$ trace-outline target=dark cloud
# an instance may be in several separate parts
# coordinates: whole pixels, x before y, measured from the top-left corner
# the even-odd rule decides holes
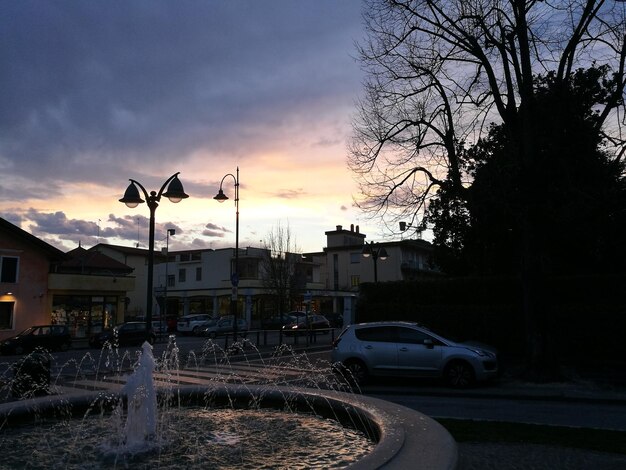
[[[231,233],[232,231],[223,226],[219,226],[215,224],[211,223],[207,223],[204,231],[203,229],[202,235],[207,237],[214,238],[224,238],[226,233]]]
[[[270,146],[300,108],[332,107],[337,96],[352,92],[359,84],[345,49],[360,35],[359,0],[300,2],[277,0],[269,2],[232,0],[228,1],[113,0],[105,2],[73,2],[62,0],[19,0],[0,3],[0,163],[4,176],[17,175],[26,181],[6,180],[0,189],[0,199],[15,198],[16,190],[25,198],[42,198],[58,192],[63,181],[86,181],[101,184],[129,174],[128,167],[169,162],[175,156],[181,163],[194,151],[205,146],[218,154],[244,155],[247,142]],[[62,218],[53,216],[47,223],[63,223]],[[46,174],[46,185],[32,183],[40,180]],[[87,223],[79,229],[94,231]],[[147,184],[161,184],[145,178]]]

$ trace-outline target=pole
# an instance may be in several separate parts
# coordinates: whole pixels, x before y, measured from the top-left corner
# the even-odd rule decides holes
[[[235,234],[236,238],[235,243],[235,275],[232,280],[234,291],[231,300],[231,310],[234,316],[233,335],[234,342],[237,340],[238,326],[238,314],[237,310],[238,296],[239,268],[239,166],[236,170],[235,187],[235,195],[236,217],[236,229]]]
[[[374,282],[377,283],[378,281],[377,266],[378,252],[373,250],[372,253],[372,257],[374,265]]]
[[[149,235],[148,267],[147,287],[146,308],[146,339],[150,340],[150,332],[152,325],[152,315],[153,277],[154,255],[155,221],[155,212],[158,206],[158,202],[156,199],[156,191],[151,191],[150,198],[146,201],[150,210]]]

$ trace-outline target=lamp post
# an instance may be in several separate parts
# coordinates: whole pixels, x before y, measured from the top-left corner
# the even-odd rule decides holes
[[[165,275],[165,283],[163,313],[161,316],[160,333],[162,332],[162,324],[163,318],[164,316],[167,322],[167,310],[168,288],[168,274],[169,252],[169,237],[175,235],[175,229],[167,229],[166,238],[166,252]]]
[[[130,208],[135,208],[141,203],[146,202],[150,211],[149,234],[148,263],[147,290],[146,305],[146,337],[150,340],[150,332],[152,321],[153,268],[154,262],[155,212],[162,196],[164,196],[174,203],[177,203],[189,196],[184,192],[182,184],[178,178],[179,171],[167,179],[158,192],[152,191],[148,194],[144,186],[135,180],[129,178],[130,183],[125,192],[123,198],[118,201],[125,203]],[[145,200],[141,198],[138,188],[142,190]],[[164,191],[167,185],[167,192]]]
[[[371,256],[374,263],[374,283],[378,282],[377,263],[378,259],[383,260],[383,261],[388,258],[388,255],[385,248],[371,242],[368,244],[366,241],[362,251],[362,256],[366,258]]]
[[[239,167],[236,168],[236,176],[231,173],[226,174],[221,180],[218,194],[213,198],[221,203],[229,199],[223,192],[222,187],[224,181],[228,176],[233,177],[235,189],[235,199],[234,199],[236,211],[235,248],[235,266],[234,271],[231,275],[231,279],[232,289],[230,309],[233,320],[233,341],[237,341],[237,334],[238,326],[237,322],[238,318],[237,313],[238,288],[239,278],[239,194]]]

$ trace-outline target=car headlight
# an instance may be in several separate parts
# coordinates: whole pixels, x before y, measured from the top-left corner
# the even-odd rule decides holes
[[[488,355],[487,352],[479,349],[470,348],[466,348],[473,352],[479,356],[484,357]]]

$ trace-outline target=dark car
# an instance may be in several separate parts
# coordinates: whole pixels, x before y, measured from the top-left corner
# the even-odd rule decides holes
[[[201,330],[200,335],[213,338],[222,335],[233,333],[234,329],[234,318],[230,317],[223,318],[213,322],[208,322],[205,327]],[[248,324],[243,318],[237,318],[237,329],[239,333],[245,336],[248,329]]]
[[[344,325],[344,320],[342,315],[338,313],[326,313],[328,314],[324,314],[324,315],[328,320],[332,328],[342,328]]]
[[[330,323],[323,315],[315,314],[309,314],[308,316],[300,317],[295,321],[284,326],[283,329],[283,333],[287,335],[298,334],[302,334],[311,331],[321,330],[322,333],[328,333],[330,328]]]
[[[285,313],[281,316],[277,315],[262,320],[261,324],[263,329],[270,330],[278,330],[282,328],[287,324],[293,323],[297,317],[287,313]]]
[[[0,351],[4,354],[22,354],[31,352],[36,348],[41,348],[48,351],[58,350],[65,351],[71,347],[72,341],[67,325],[41,325],[31,327],[23,331],[17,335],[0,342]]]
[[[125,346],[134,345],[140,345],[148,339],[149,343],[154,344],[156,337],[155,333],[151,328],[147,339],[146,331],[146,322],[127,322],[110,329],[105,330],[92,336],[89,341],[90,346],[98,348],[103,346],[107,342],[113,345]]]

